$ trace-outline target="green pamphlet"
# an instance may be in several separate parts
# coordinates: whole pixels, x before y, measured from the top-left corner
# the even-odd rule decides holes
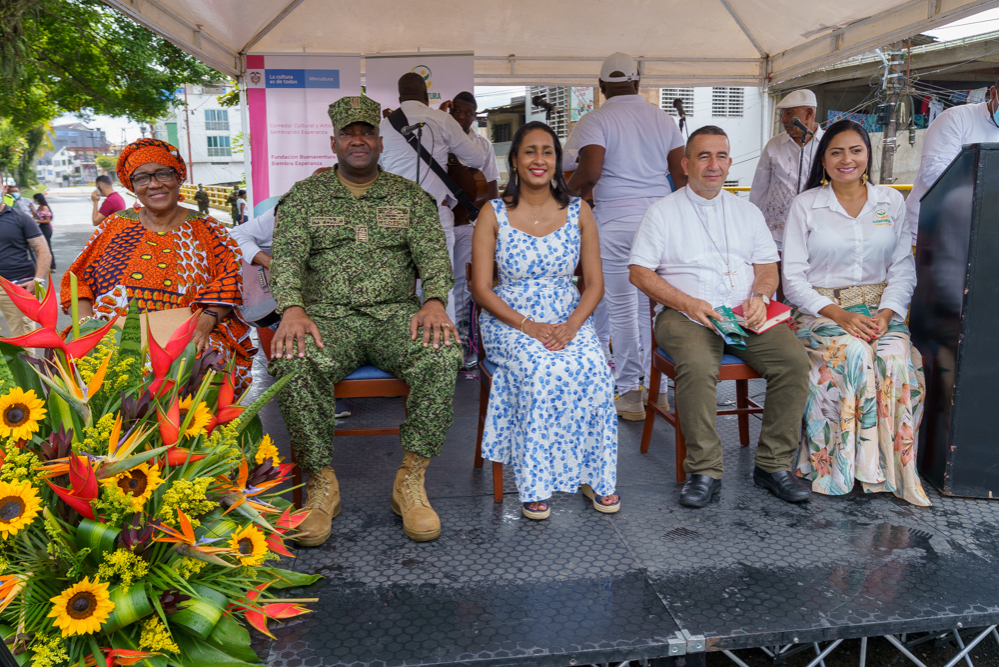
[[[748,333],[740,326],[732,309],[726,306],[722,306],[715,309],[715,312],[722,316],[722,320],[712,320],[712,323],[717,332],[722,336],[726,344],[741,350],[746,349],[746,340]]]
[[[865,304],[857,304],[851,306],[845,307],[844,310],[851,312],[858,313],[869,317],[873,316],[869,307]]]

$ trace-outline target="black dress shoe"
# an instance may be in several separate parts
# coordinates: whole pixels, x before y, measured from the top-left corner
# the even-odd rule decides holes
[[[685,483],[681,493],[679,501],[681,505],[693,508],[701,508],[708,504],[719,494],[721,487],[721,480],[712,478],[709,476],[701,474],[692,474]]]
[[[798,503],[810,501],[811,491],[798,482],[790,471],[781,471],[769,473],[758,467],[754,467],[753,478],[756,485],[765,488],[778,498],[791,503]]]

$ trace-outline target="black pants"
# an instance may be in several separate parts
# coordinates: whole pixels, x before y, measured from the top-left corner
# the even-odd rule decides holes
[[[54,256],[54,252],[52,252],[52,246],[51,242],[52,234],[51,223],[39,223],[39,227],[49,247],[50,253],[52,256],[52,260],[50,268],[52,271],[56,270],[56,262]]]

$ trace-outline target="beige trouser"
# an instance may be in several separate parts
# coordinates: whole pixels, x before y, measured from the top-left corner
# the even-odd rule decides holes
[[[35,328],[35,323],[19,311],[4,290],[0,289],[0,311],[5,319],[9,337],[16,337],[27,334]]]

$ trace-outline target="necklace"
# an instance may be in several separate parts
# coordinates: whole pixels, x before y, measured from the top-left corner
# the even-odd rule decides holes
[[[533,216],[534,216],[534,220],[533,224],[536,225],[540,224],[539,221],[537,213],[534,213]]]
[[[729,242],[727,228],[727,219],[725,215],[724,203],[724,199],[721,199],[718,205],[721,210],[726,247],[723,259],[727,270],[721,274],[727,277],[730,283],[730,287],[734,290],[734,275],[738,274],[730,267]],[[694,209],[699,221],[712,244],[721,258],[722,255],[721,250],[708,229],[707,223],[701,213],[699,205],[691,200],[691,204]],[[718,196],[722,196],[721,192]]]

